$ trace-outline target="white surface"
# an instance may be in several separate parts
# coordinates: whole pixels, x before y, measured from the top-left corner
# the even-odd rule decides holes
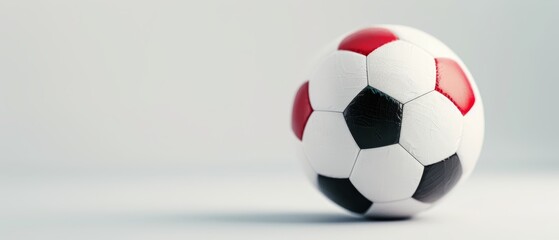
[[[295,156],[298,160],[303,173],[312,184],[316,187],[318,187],[318,177],[316,172],[312,167],[309,162],[307,156],[306,156],[303,143],[297,139],[295,140],[297,140],[294,144],[295,152]]]
[[[304,151],[310,164],[315,171],[322,175],[335,178],[348,178],[360,149],[354,140],[348,128],[342,113],[336,112],[326,112],[314,111],[311,115],[304,130],[303,141]]]
[[[317,70],[320,66],[319,62],[320,63],[324,62],[330,55],[338,50],[339,43],[351,32],[350,32],[343,34],[339,35],[336,39],[325,45],[319,48],[319,49],[306,63],[307,67],[304,69],[306,73],[306,80],[309,80],[311,77]]]
[[[472,172],[478,160],[485,141],[485,107],[476,82],[469,70],[459,58],[457,61],[469,80],[475,97],[475,102],[471,109],[464,117],[462,139],[457,152],[463,168],[463,180],[467,178]]]
[[[61,239],[131,239],[135,240],[152,239],[259,239],[372,239],[441,239],[521,239],[556,239],[559,234],[557,226],[559,194],[558,190],[559,176],[556,172],[513,174],[494,173],[474,176],[436,207],[408,221],[382,222],[363,221],[345,212],[325,198],[308,183],[293,161],[294,167],[253,165],[236,165],[204,167],[167,174],[97,173],[56,173],[49,175],[30,173],[26,175],[11,175],[4,172],[0,177],[0,187],[2,194],[0,201],[0,239],[40,240]]]
[[[351,173],[350,179],[353,184],[365,197],[374,202],[382,202],[402,200],[411,197],[419,185],[424,168],[417,160],[398,144],[395,144],[379,148],[365,149],[361,150]]]
[[[436,81],[436,68],[435,61],[432,55],[431,55],[421,48],[407,42],[398,40],[386,44],[375,50],[367,56],[369,83],[371,86],[378,89],[399,101],[405,103],[426,93],[435,89]]]
[[[455,53],[447,46],[442,42],[433,36],[418,29],[413,28],[408,26],[396,25],[378,25],[388,29],[394,33],[401,40],[408,42],[425,50],[434,57],[444,57],[454,59],[459,59]]]
[[[367,74],[366,57],[357,53],[346,51],[334,51],[322,62],[317,62],[318,67],[310,78],[309,83],[309,96],[312,107],[316,110],[331,111],[335,111],[342,112],[356,95],[367,86]]]
[[[367,211],[365,215],[373,217],[407,217],[412,216],[427,209],[433,205],[421,202],[416,200],[412,198],[408,198],[402,200],[390,202],[384,202],[376,203]]]
[[[463,125],[463,117],[454,104],[444,96],[435,90],[404,105],[403,112],[403,117],[399,143],[412,155],[425,166],[441,161],[456,153],[461,137]]]
[[[467,114],[463,117],[463,128],[460,142],[457,153],[461,163],[464,177],[469,176],[478,161],[484,140],[484,110],[481,98],[476,98],[474,105]]]

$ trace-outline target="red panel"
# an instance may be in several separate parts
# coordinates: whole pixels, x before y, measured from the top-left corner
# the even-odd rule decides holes
[[[338,50],[345,50],[355,52],[366,56],[373,51],[383,45],[390,42],[399,39],[392,32],[386,29],[382,28],[366,28],[353,33],[346,37],[339,45]]]
[[[307,81],[300,87],[296,94],[295,99],[293,106],[292,113],[292,128],[296,136],[301,140],[302,140],[304,130],[309,117],[313,111],[313,110],[310,104],[309,96],[308,92],[309,86],[309,82]]]
[[[469,81],[458,63],[453,60],[445,58],[435,58],[437,74],[436,90],[441,93],[453,102],[463,115],[466,115],[475,103],[475,96]]]

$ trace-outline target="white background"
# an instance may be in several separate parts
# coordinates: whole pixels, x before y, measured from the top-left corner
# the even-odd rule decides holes
[[[294,138],[290,128],[290,110],[295,91],[304,80],[315,55],[324,45],[345,32],[376,23],[405,24],[421,29],[439,38],[459,54],[475,77],[484,98],[486,113],[486,142],[477,171],[485,174],[460,193],[446,203],[460,212],[436,210],[430,215],[443,219],[489,219],[499,216],[507,219],[508,208],[493,215],[467,209],[468,196],[491,193],[487,191],[476,192],[476,186],[482,188],[493,179],[496,189],[521,183],[522,190],[506,192],[478,202],[490,210],[514,197],[515,192],[531,192],[530,196],[506,205],[515,210],[520,206],[543,203],[525,219],[549,219],[557,208],[544,203],[557,198],[557,190],[550,185],[557,178],[537,177],[559,169],[556,153],[559,115],[557,111],[557,56],[559,52],[559,3],[552,1],[319,1],[128,1],[124,0],[78,1],[2,0],[0,4],[0,161],[2,220],[17,225],[10,233],[11,239],[29,226],[48,229],[52,233],[63,233],[67,227],[63,221],[57,230],[46,225],[61,213],[70,213],[69,217],[90,212],[113,213],[112,209],[125,209],[135,213],[160,205],[174,213],[181,205],[203,212],[226,202],[235,192],[246,193],[234,201],[250,206],[264,205],[277,211],[298,212],[299,207],[323,205],[330,211],[337,211],[308,187],[299,186],[299,178],[286,180],[278,194],[265,183],[278,184],[273,176],[298,176],[292,145]],[[258,193],[269,193],[275,196],[264,203],[247,199],[262,199]],[[296,194],[313,194],[314,198],[297,201]],[[220,187],[220,180],[235,185],[227,190]],[[262,182],[256,186],[244,183],[239,176],[250,177],[246,182]],[[169,176],[185,177],[189,180],[163,180]],[[142,205],[142,195],[154,200]],[[241,208],[226,204],[224,208],[235,211]],[[172,204],[161,199],[181,199]],[[158,196],[149,189],[164,191]],[[522,226],[521,221],[509,226]],[[207,204],[197,205],[186,200]]]

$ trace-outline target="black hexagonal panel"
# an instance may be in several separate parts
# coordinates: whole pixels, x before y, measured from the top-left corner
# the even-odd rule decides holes
[[[380,147],[398,143],[399,139],[402,119],[403,105],[392,97],[376,89],[369,86],[362,90],[352,101],[344,111],[344,117],[351,133],[356,142],[361,149]]]
[[[332,178],[320,175],[318,175],[318,186],[320,191],[328,197],[328,198],[342,207],[352,212],[357,213],[363,214],[372,206],[372,202],[363,196],[352,184],[349,179],[342,179]]]
[[[462,169],[459,158],[457,154],[453,154],[452,156],[440,162],[425,166],[419,185],[412,197],[420,201],[431,203],[437,201],[451,190],[456,185],[462,174]]]

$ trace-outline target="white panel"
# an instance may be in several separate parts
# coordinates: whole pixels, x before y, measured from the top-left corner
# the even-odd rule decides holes
[[[436,67],[434,59],[431,55],[422,49],[414,45],[404,41],[395,41],[382,46],[367,56],[368,64],[369,85],[380,90],[394,98],[402,103],[407,102],[426,93],[435,89],[436,81]]]
[[[483,145],[484,127],[484,118],[483,105],[480,98],[476,98],[476,102],[469,112],[464,117],[464,124],[461,142],[457,152],[463,169],[463,174],[462,178],[465,179],[471,174],[477,162]]]
[[[424,165],[429,165],[442,160],[452,155],[457,151],[461,137],[463,125],[463,117],[460,112],[454,104],[444,96],[437,91],[433,91],[404,105],[400,142],[403,147]]]
[[[374,202],[392,201],[406,199],[412,196],[420,182],[423,171],[423,166],[403,148],[397,144],[388,146],[361,150],[358,157],[350,177],[351,181],[358,191],[370,200]]]
[[[375,202],[371,207],[364,215],[368,217],[379,218],[396,218],[409,217],[427,209],[431,207],[431,204],[423,203],[411,198],[406,199],[398,201],[390,202]]]
[[[304,132],[303,138],[303,142],[305,153],[313,169],[319,174],[330,177],[337,178],[345,178],[349,177],[352,168],[360,149],[355,142],[346,124],[342,113],[332,112],[322,112],[316,111],[311,114]]]
[[[298,141],[296,141],[295,146],[295,150],[297,157],[299,163],[303,171],[303,172],[307,178],[315,187],[318,186],[317,179],[317,174],[314,170],[310,164],[304,151],[303,144],[302,142]]]
[[[399,39],[406,41],[424,49],[434,57],[442,57],[454,59],[458,58],[454,52],[447,46],[439,40],[431,35],[424,32],[420,30],[410,27],[398,25],[380,25],[380,26],[388,29],[394,33]]]
[[[476,97],[479,97],[479,92],[476,84],[473,77],[464,63],[458,55],[453,51],[444,43],[433,36],[420,30],[411,27],[399,25],[378,25],[388,29],[398,36],[399,39],[409,42],[415,45],[424,49],[436,58],[444,57],[452,59],[459,63],[461,67],[466,74],[471,83],[475,93],[476,93]]]
[[[346,51],[335,51],[326,58],[313,73],[309,81],[309,95],[311,104],[314,110],[335,111],[342,112],[356,95],[367,85],[366,57],[357,53]]]
[[[308,72],[308,74],[305,80],[309,80],[318,67],[325,61],[328,56],[337,51],[338,51],[338,47],[340,43],[349,33],[340,36],[335,40],[326,45],[319,50],[318,52],[312,59],[309,63],[310,65],[306,68],[312,70]]]
[[[473,77],[464,63],[449,47],[431,35],[420,30],[405,26],[395,25],[381,25],[390,30],[402,40],[409,42],[426,50],[435,57],[443,57],[455,60],[461,67],[469,79],[475,94],[476,101],[473,107],[464,118],[464,128],[461,142],[459,147],[458,152],[463,169],[463,175],[462,179],[465,179],[472,171],[479,157],[483,142],[484,130],[484,120],[483,105],[479,91]]]

